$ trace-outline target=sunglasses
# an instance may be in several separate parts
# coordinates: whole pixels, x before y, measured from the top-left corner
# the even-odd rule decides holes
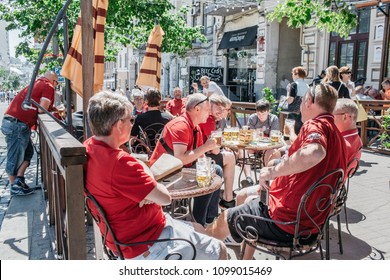
[[[207,101],[209,101],[209,99],[207,96],[204,100],[200,101],[199,102],[195,104],[194,108],[199,105]]]
[[[353,72],[350,71],[346,71],[348,72],[343,72],[340,74],[351,74]]]

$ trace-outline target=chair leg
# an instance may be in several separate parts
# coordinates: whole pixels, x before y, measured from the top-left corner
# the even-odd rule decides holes
[[[39,170],[40,159],[40,155],[41,154],[37,153],[37,161],[36,165],[37,163],[36,170],[36,186],[38,186]]]
[[[344,204],[344,208],[345,220],[346,228],[349,234],[352,235],[350,229],[349,231],[348,219],[347,214],[347,210],[346,201]]]
[[[339,248],[340,254],[343,254],[342,238],[341,233],[341,226],[340,215],[341,214],[337,215],[338,232],[339,246]]]
[[[329,231],[329,218],[326,223],[326,229],[325,227],[326,232],[326,236],[325,245],[326,253],[325,251],[326,260],[329,260],[330,259],[329,244],[329,238],[330,240]]]
[[[239,260],[243,260],[244,255],[245,253],[246,247],[247,245],[245,241],[243,241],[240,247],[240,249]]]

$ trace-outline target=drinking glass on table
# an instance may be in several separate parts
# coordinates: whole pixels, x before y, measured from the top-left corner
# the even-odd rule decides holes
[[[278,130],[271,130],[270,135],[271,143],[274,145],[280,142],[281,135],[282,135],[280,131]]]
[[[202,157],[197,160],[196,165],[196,178],[198,185],[199,188],[207,187],[211,183],[211,179],[215,170],[215,161],[210,158],[206,157]]]

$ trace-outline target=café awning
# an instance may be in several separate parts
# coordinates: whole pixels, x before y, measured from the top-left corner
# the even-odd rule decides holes
[[[251,26],[253,27],[248,27],[243,29],[227,32],[225,32],[221,41],[218,48],[219,49],[238,48],[253,45],[257,36],[257,26]]]

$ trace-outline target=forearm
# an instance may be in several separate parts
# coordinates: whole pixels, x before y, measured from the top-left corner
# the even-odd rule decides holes
[[[194,150],[189,150],[183,153],[177,153],[175,150],[174,155],[174,156],[181,160],[183,163],[183,165],[186,165],[195,161],[200,157],[204,155],[208,150],[203,144],[202,146],[201,146]]]

